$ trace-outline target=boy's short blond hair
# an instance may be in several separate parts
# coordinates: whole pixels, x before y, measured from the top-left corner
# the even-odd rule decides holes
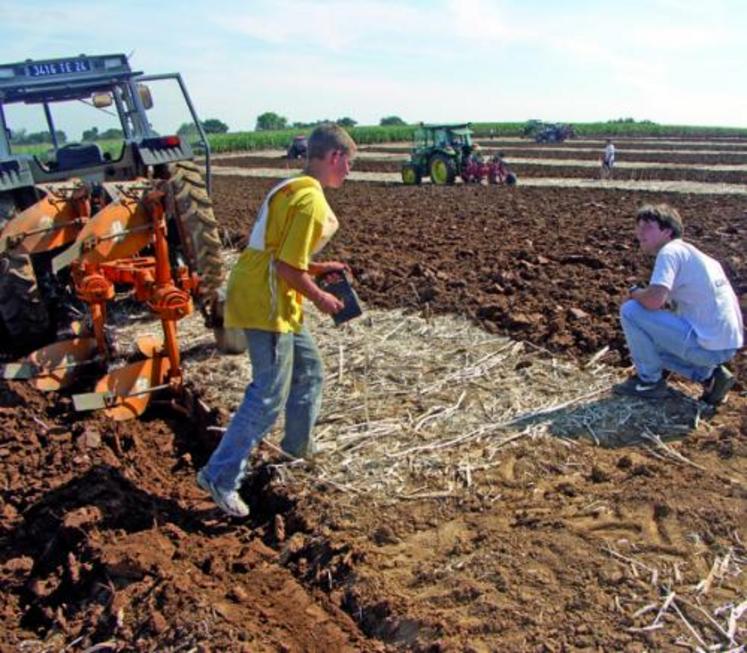
[[[350,156],[354,155],[357,149],[356,144],[349,134],[340,126],[334,123],[323,123],[314,129],[308,139],[308,159],[322,159],[330,152],[335,151],[339,151]]]
[[[640,207],[636,214],[636,223],[642,221],[651,222],[655,222],[659,225],[660,229],[669,229],[672,233],[672,239],[683,238],[684,229],[682,219],[677,209],[665,203],[655,205],[646,204]]]

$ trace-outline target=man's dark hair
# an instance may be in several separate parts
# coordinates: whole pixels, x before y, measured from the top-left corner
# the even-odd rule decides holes
[[[656,222],[662,230],[667,229],[671,231],[673,239],[683,237],[684,230],[682,220],[677,210],[667,204],[662,203],[655,205],[645,205],[639,208],[636,214],[636,224],[641,221],[652,222]]]

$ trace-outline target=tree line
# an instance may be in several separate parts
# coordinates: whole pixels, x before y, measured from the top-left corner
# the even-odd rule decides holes
[[[50,142],[50,135],[49,131],[32,132],[30,133],[25,129],[20,129],[16,130],[11,130],[10,137],[11,144],[22,145],[28,145],[45,144]],[[58,143],[62,144],[67,142],[67,136],[64,131],[58,130],[54,130]]]
[[[255,131],[273,131],[282,130],[290,128],[299,129],[307,129],[312,128],[320,124],[333,122],[343,127],[350,128],[354,127],[359,123],[350,117],[344,117],[333,121],[328,119],[319,120],[308,123],[302,122],[296,122],[290,123],[288,119],[274,112],[265,112],[258,116],[255,127]],[[380,120],[380,126],[403,126],[408,124],[398,116],[388,116]]]
[[[326,119],[309,122],[289,122],[288,119],[274,112],[266,112],[258,116],[255,127],[255,131],[271,131],[287,129],[312,129],[319,124],[333,122],[347,128],[355,127],[358,123],[350,117],[344,117],[333,121]],[[29,133],[26,129],[11,130],[11,143],[18,145],[28,145],[45,144],[50,142],[50,136],[48,131],[33,132]],[[123,130],[116,128],[112,128],[100,131],[98,127],[94,126],[88,129],[83,130],[80,141],[87,142],[114,140],[122,140],[124,136]],[[229,132],[229,125],[214,117],[201,122],[205,134],[222,134]],[[381,118],[379,126],[407,126],[406,122],[398,116],[393,115]],[[182,123],[176,133],[185,137],[193,137],[197,135],[195,123]],[[61,130],[56,130],[57,143],[64,144],[68,142],[67,134]]]

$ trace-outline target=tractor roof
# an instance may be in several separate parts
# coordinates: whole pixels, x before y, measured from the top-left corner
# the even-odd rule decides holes
[[[22,62],[0,65],[0,101],[7,103],[18,102],[35,103],[61,101],[86,97],[96,92],[108,90],[115,84],[125,81],[142,73],[132,71],[124,54],[90,56],[80,55],[71,58],[36,60],[29,59]]]
[[[465,133],[467,132],[472,133],[471,127],[471,123],[445,124],[431,124],[421,123],[421,128],[430,130],[445,129],[452,131],[452,132]]]

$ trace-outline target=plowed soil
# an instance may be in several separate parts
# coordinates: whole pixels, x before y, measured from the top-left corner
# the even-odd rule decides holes
[[[681,209],[687,237],[722,262],[744,308],[747,304],[747,261],[744,254],[747,232],[744,203],[739,197],[616,192],[604,190],[473,186],[437,187],[350,183],[327,194],[333,207],[345,224],[330,246],[330,254],[352,264],[362,298],[375,306],[425,308],[437,312],[455,312],[473,317],[489,330],[506,334],[582,358],[608,344],[624,358],[624,341],[617,325],[617,310],[625,289],[648,278],[651,263],[639,254],[631,232],[632,216],[639,204],[667,201]],[[238,177],[215,177],[220,220],[231,237],[240,239],[247,233],[253,218],[252,209],[277,181]],[[574,319],[568,309],[579,308],[588,318]]]
[[[254,458],[255,472],[243,490],[253,514],[245,524],[224,518],[193,482],[227,416],[224,406],[202,406],[198,419],[188,419],[166,404],[154,407],[141,421],[118,423],[74,413],[69,396],[40,394],[20,382],[0,384],[0,651],[386,651],[667,651],[714,645],[725,651],[745,641],[745,620],[733,609],[747,598],[745,531],[747,508],[747,400],[740,384],[727,405],[664,451],[635,446],[612,450],[557,439],[523,440],[502,450],[500,461],[452,497],[383,502],[275,474],[276,455],[262,448]],[[628,365],[616,314],[626,287],[647,277],[650,263],[639,255],[632,237],[632,215],[640,203],[666,200],[682,210],[687,237],[722,263],[747,310],[747,223],[743,201],[733,196],[673,195],[603,190],[472,186],[441,187],[351,183],[327,195],[342,224],[326,255],[351,263],[360,295],[369,306],[467,315],[484,329],[529,342],[580,364],[607,345],[606,362]],[[214,177],[215,208],[227,241],[239,246],[272,179]],[[742,351],[733,367],[747,379],[747,356]],[[192,379],[198,397],[201,379]]]

